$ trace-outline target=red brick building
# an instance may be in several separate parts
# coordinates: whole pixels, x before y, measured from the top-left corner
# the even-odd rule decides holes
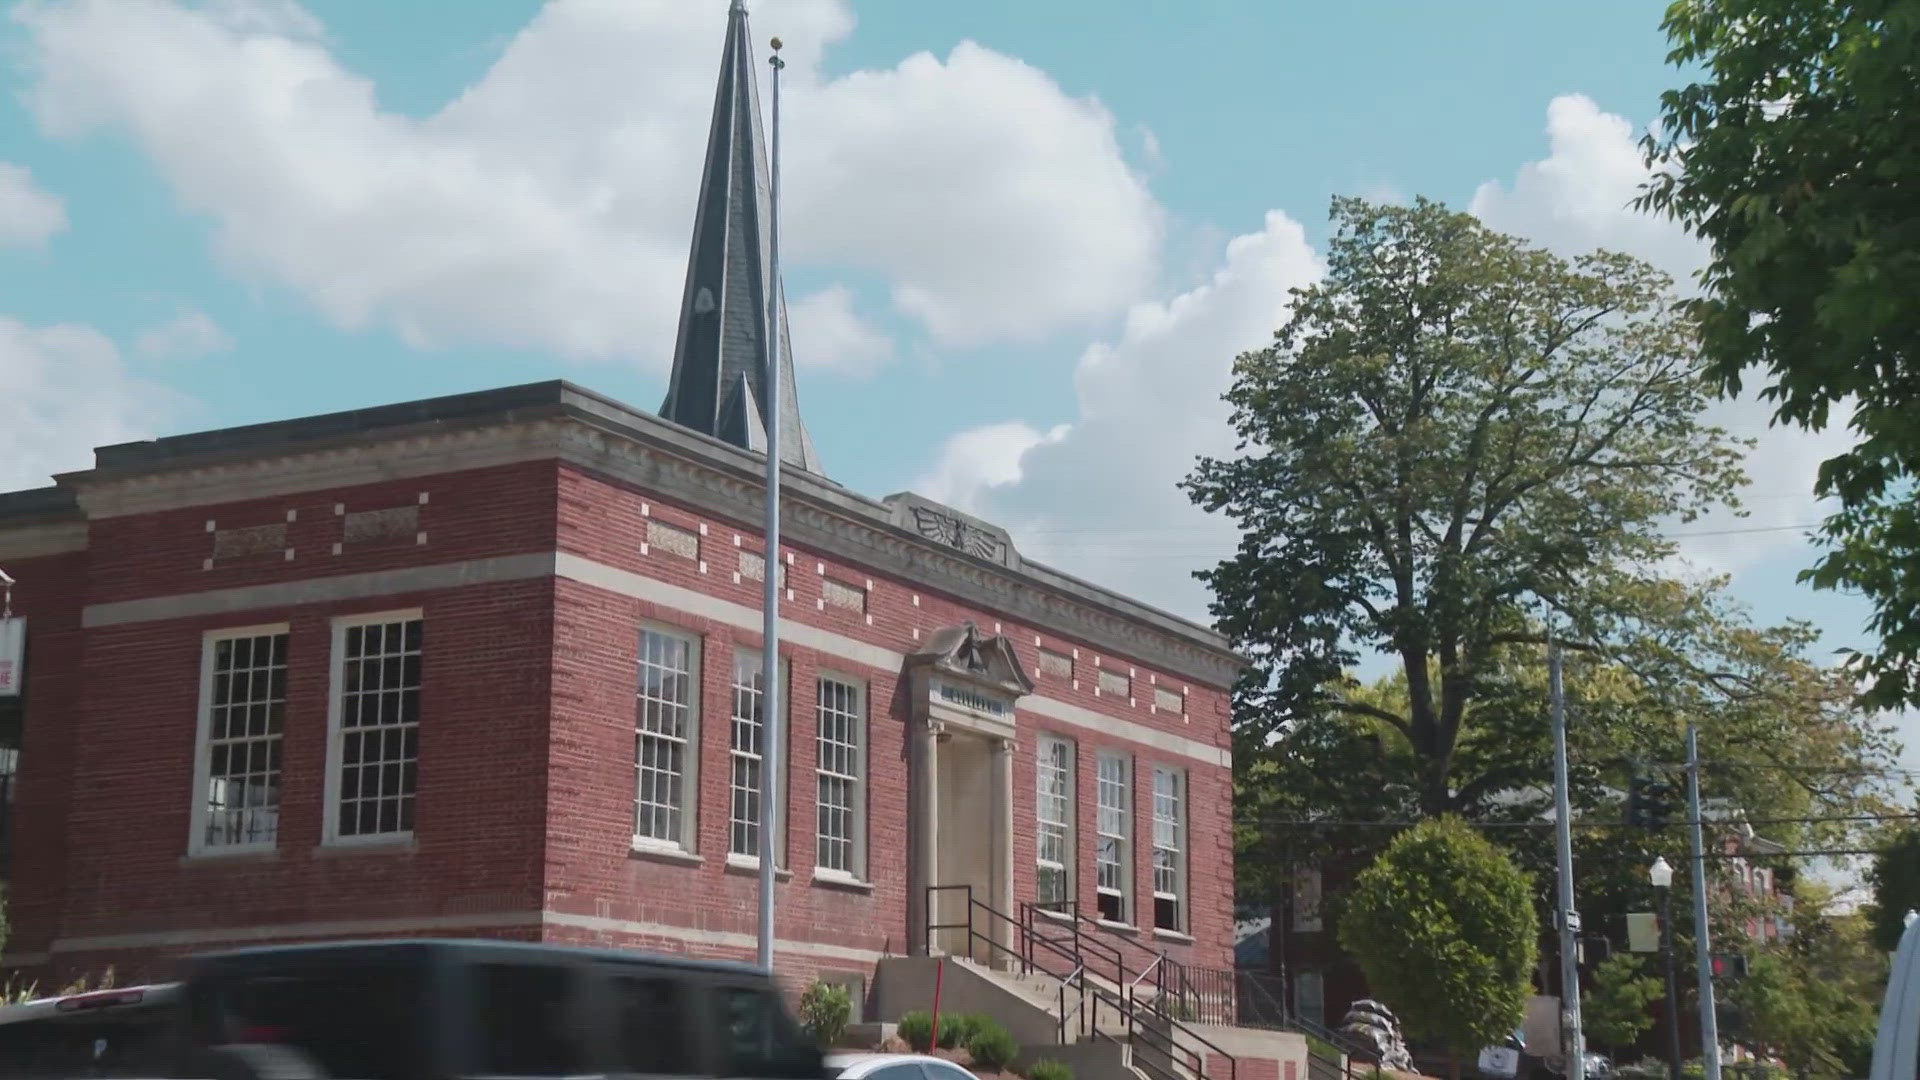
[[[665,420],[559,381],[98,449],[94,467],[0,499],[0,555],[27,638],[21,696],[0,699],[0,744],[18,751],[11,804],[5,967],[42,981],[116,966],[124,976],[182,952],[252,942],[392,935],[493,936],[752,956],[760,838],[760,686],[765,342],[756,313],[774,278],[761,263],[764,177],[743,12],[729,36]],[[780,863],[776,961],[784,975],[865,974],[879,957],[924,949],[927,886],[966,885],[1000,910],[1073,901],[1139,940],[1201,967],[1231,968],[1232,850],[1228,690],[1240,663],[1215,633],[1023,559],[1006,531],[911,494],[872,501],[824,479],[789,392],[783,536],[786,794],[771,845]],[[771,370],[793,389],[785,353]]]

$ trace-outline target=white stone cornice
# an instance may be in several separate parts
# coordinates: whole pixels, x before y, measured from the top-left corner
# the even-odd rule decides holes
[[[542,460],[565,462],[757,532],[762,512],[758,465],[748,453],[665,425],[638,431],[605,424],[587,416],[548,416],[478,423],[381,437],[377,430],[355,440],[333,440],[322,446],[160,467],[148,472],[94,471],[62,477],[91,519],[266,498]],[[1241,662],[1221,646],[1164,624],[1173,622],[1118,596],[1087,587],[1054,583],[931,540],[896,524],[888,507],[792,470],[784,525],[792,543],[819,549],[854,565],[1099,648],[1207,685],[1225,688],[1237,677]]]

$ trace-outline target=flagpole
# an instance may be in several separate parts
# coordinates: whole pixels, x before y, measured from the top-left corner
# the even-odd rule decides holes
[[[772,38],[772,114],[770,135],[769,254],[767,307],[766,362],[763,423],[766,433],[766,495],[763,653],[761,806],[759,816],[759,890],[758,965],[772,973],[775,935],[774,910],[776,845],[782,838],[778,830],[785,741],[779,655],[781,443],[782,393],[779,250],[780,74],[785,65],[779,54],[781,40]]]

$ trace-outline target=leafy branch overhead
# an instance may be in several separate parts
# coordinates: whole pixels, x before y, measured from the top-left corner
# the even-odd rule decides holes
[[[1824,530],[1830,549],[1806,576],[1820,587],[1859,591],[1872,605],[1877,647],[1854,657],[1875,705],[1920,704],[1920,505],[1914,498],[1920,464],[1920,307],[1920,203],[1911,194],[1920,177],[1920,0],[1681,0],[1670,7],[1664,25],[1673,47],[1669,59],[1694,81],[1662,96],[1661,130],[1644,144],[1655,173],[1640,205],[1675,217],[1711,247],[1696,311],[1712,376],[1730,394],[1756,375],[1779,420],[1816,430],[1845,423],[1854,444],[1822,465],[1816,491],[1841,503]]]

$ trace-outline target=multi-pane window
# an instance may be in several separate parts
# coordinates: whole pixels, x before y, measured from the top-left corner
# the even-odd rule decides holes
[[[1127,897],[1130,891],[1129,829],[1130,763],[1126,757],[1102,753],[1098,760],[1097,787],[1096,893],[1100,919],[1123,924],[1128,918]]]
[[[1185,777],[1183,772],[1163,767],[1155,767],[1153,775],[1153,853],[1154,926],[1159,930],[1184,931],[1184,800]]]
[[[201,779],[195,846],[202,850],[271,847],[277,839],[282,743],[286,695],[288,634],[282,627],[214,634],[206,641],[200,759]]]
[[[764,661],[761,653],[744,649],[735,649],[733,666],[730,759],[730,854],[755,858],[759,857],[764,741]]]
[[[818,680],[817,739],[817,868],[855,878],[864,874],[863,795],[865,716],[865,690],[861,685],[825,675]]]
[[[692,849],[693,795],[697,789],[694,771],[697,760],[696,645],[692,637],[646,628],[640,634],[636,712],[636,841]]]
[[[1073,859],[1073,743],[1054,737],[1042,736],[1038,742],[1036,815],[1038,828],[1036,850],[1036,900],[1043,909],[1065,911],[1072,895],[1071,870]]]
[[[402,835],[412,832],[416,797],[423,623],[418,615],[384,615],[336,622],[335,683],[337,690],[334,756],[337,766],[332,836],[342,839]]]

